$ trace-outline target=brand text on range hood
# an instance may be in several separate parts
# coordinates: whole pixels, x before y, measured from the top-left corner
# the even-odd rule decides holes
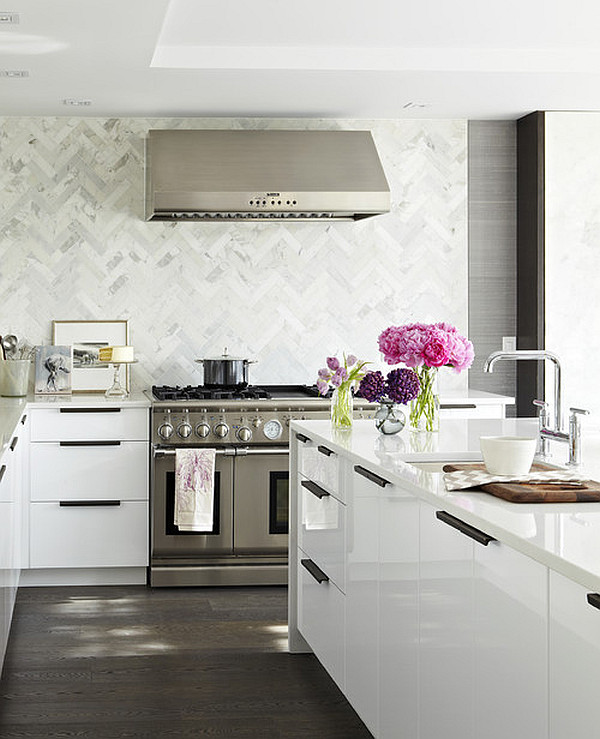
[[[370,132],[366,131],[313,131],[151,130],[146,143],[146,220],[157,221],[274,220],[356,220],[388,212],[390,208],[389,187]]]

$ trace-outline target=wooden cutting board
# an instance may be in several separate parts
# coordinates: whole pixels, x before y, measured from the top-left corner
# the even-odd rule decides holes
[[[585,479],[581,484],[564,482],[560,484],[534,483],[489,483],[482,485],[477,489],[511,502],[520,503],[554,503],[595,502],[600,501],[600,483]],[[481,463],[473,463],[471,464],[452,464],[444,465],[443,471],[448,472],[463,470],[485,470],[485,466]],[[538,471],[552,469],[550,465],[536,463],[532,467],[532,471]]]

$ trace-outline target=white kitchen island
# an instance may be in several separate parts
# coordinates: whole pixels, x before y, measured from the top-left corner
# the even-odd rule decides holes
[[[600,503],[515,505],[480,492],[446,492],[440,472],[431,471],[434,462],[479,460],[479,436],[489,434],[536,435],[536,420],[443,420],[438,434],[414,435],[406,430],[394,437],[379,436],[370,421],[358,421],[351,432],[335,432],[327,421],[292,422],[289,621],[291,651],[314,651],[374,736],[401,739],[478,738],[561,739],[593,736],[600,717],[596,694],[600,679],[600,590]],[[593,458],[581,472],[596,478]],[[566,447],[556,446],[556,462],[566,459]]]

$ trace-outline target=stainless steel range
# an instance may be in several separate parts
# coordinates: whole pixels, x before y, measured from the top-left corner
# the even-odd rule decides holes
[[[288,510],[288,459],[289,425],[291,419],[327,419],[330,413],[330,401],[319,396],[314,387],[277,385],[239,388],[191,387],[184,388],[152,387],[152,504],[150,584],[154,586],[263,585],[287,583]],[[184,447],[212,448],[216,450],[213,521],[212,531],[207,532],[180,531],[174,524],[175,487],[175,449]],[[355,417],[371,417],[375,406],[358,397],[355,401]]]

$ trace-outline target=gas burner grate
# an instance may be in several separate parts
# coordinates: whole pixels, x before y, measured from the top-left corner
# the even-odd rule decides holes
[[[152,393],[154,398],[160,401],[214,400],[239,400],[270,399],[270,395],[267,390],[259,387],[249,386],[245,388],[227,388],[221,387],[191,386],[182,387],[178,386],[152,386]]]

